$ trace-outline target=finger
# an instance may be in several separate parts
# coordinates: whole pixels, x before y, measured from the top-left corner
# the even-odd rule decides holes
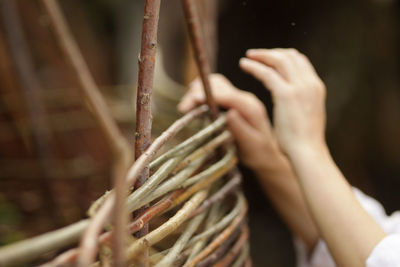
[[[249,140],[256,140],[257,138],[257,131],[243,118],[241,116],[236,110],[230,110],[227,114],[227,123],[229,128],[236,140],[236,142],[240,151],[245,151],[252,148],[248,148]]]
[[[241,58],[239,64],[239,65],[243,71],[247,72],[258,80],[263,83],[263,85],[275,95],[277,91],[281,90],[286,87],[286,83],[282,77],[276,70],[261,63],[247,58]]]
[[[247,57],[253,60],[258,61],[264,64],[277,70],[286,80],[290,80],[295,73],[294,67],[290,57],[287,53],[285,49],[251,49],[246,52],[246,57]]]
[[[202,84],[200,80],[201,79],[196,79],[189,85],[189,89],[188,91],[183,97],[178,105],[178,110],[183,113],[187,112],[197,106],[204,103],[205,101],[205,97]]]
[[[213,95],[214,99],[218,105],[228,109],[234,109],[255,128],[261,130],[265,130],[265,127],[269,127],[266,123],[268,119],[267,116],[265,107],[261,101],[254,95],[250,93],[240,90],[234,87],[225,77],[217,76],[211,77],[211,82],[213,90]]]

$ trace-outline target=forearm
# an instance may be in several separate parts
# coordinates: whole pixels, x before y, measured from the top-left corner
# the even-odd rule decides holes
[[[281,217],[293,234],[304,242],[310,252],[315,246],[319,238],[317,230],[304,201],[301,190],[287,161],[287,165],[274,171],[260,169],[255,172],[264,191]]]
[[[345,179],[331,157],[328,150],[324,145],[318,148],[305,147],[300,148],[289,156],[296,174],[307,205],[309,209],[320,234],[326,243],[330,251],[338,266],[365,266],[365,262],[373,249],[385,235],[383,231],[380,227],[366,211],[360,205],[352,191],[351,187]]]

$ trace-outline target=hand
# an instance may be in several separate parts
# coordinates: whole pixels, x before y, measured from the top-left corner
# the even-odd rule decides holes
[[[212,93],[217,104],[228,109],[227,118],[227,124],[236,140],[241,160],[246,166],[257,172],[266,171],[276,171],[281,168],[289,168],[287,160],[281,152],[277,143],[275,135],[272,129],[263,103],[254,95],[248,92],[242,91],[234,87],[223,75],[217,74],[212,74],[209,78],[213,89]],[[190,89],[184,97],[178,107],[181,112],[186,112],[196,106],[205,102],[205,98],[202,85],[198,78],[191,84]]]
[[[325,127],[325,98],[326,92],[325,87],[309,60],[305,56],[294,49],[250,49],[246,54],[247,58],[240,59],[240,66],[243,70],[262,82],[267,89],[271,92],[274,104],[274,122],[278,141],[282,148],[289,156],[299,149],[305,146],[315,148],[325,147],[325,139],[324,135]]]

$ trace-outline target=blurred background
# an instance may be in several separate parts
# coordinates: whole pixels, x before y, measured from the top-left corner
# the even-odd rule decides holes
[[[270,96],[261,85],[239,70],[238,61],[248,48],[294,47],[309,56],[328,88],[327,110],[328,114],[327,137],[334,158],[350,182],[383,203],[388,213],[400,209],[400,113],[399,48],[400,4],[394,0],[343,0],[329,1],[307,0],[240,0],[232,1],[198,0],[205,27],[208,51],[214,70],[225,74],[239,88],[254,92],[267,106],[271,114]],[[112,158],[105,140],[77,88],[76,78],[65,60],[48,24],[48,19],[38,1],[9,0],[1,2],[0,37],[0,246],[52,230],[76,221],[84,216],[89,205],[109,187],[109,175]],[[134,139],[134,98],[137,75],[137,59],[139,51],[143,1],[119,0],[99,0],[95,1],[59,0],[72,32],[78,43],[93,75],[108,103],[114,116],[132,144]],[[185,90],[185,85],[196,76],[196,69],[191,54],[179,0],[164,0],[162,4],[159,35],[159,47],[154,94],[154,135],[156,136],[179,116],[174,107]],[[291,236],[261,191],[250,171],[243,169],[246,176],[244,187],[250,203],[251,249],[255,266],[296,266]],[[24,39],[17,38],[18,28]]]

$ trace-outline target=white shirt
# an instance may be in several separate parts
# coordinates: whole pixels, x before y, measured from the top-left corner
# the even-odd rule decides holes
[[[400,267],[400,211],[395,212],[389,217],[380,203],[374,199],[366,195],[356,188],[353,188],[353,191],[361,205],[375,220],[387,234],[387,235],[372,251],[366,262],[366,267]],[[295,240],[295,246],[297,254],[297,267],[334,267],[336,266],[329,252],[325,243],[321,240],[319,241],[311,255],[307,254],[304,244],[299,240]]]

